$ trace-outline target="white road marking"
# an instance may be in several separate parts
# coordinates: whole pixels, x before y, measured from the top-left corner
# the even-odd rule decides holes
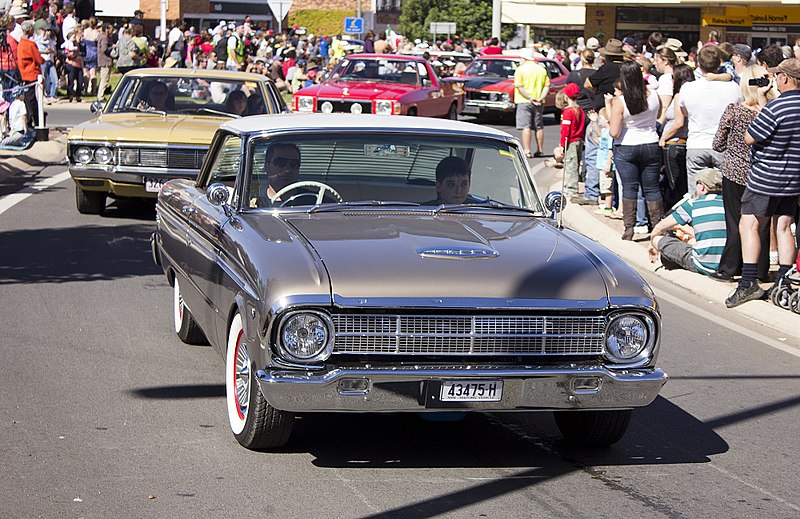
[[[783,343],[718,315],[692,304],[681,298],[670,294],[662,290],[657,290],[656,295],[657,299],[663,299],[670,303],[726,328],[771,347],[797,357],[800,357],[800,349]]]
[[[18,192],[7,195],[0,200],[0,214],[1,214],[36,193],[70,179],[70,175],[68,171],[63,172],[39,181],[30,186],[23,189]]]

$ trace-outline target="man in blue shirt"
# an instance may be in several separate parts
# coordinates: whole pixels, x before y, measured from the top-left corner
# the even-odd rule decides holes
[[[769,68],[782,95],[766,104],[745,134],[745,143],[751,145],[751,170],[742,199],[740,226],[743,259],[742,278],[736,290],[726,301],[726,307],[734,307],[748,301],[760,298],[765,294],[756,281],[757,264],[761,246],[758,233],[758,224],[777,215],[777,227],[776,231],[779,259],[778,281],[787,274],[796,259],[795,239],[790,232],[800,194],[800,116],[800,60],[793,58],[782,61],[777,67]]]
[[[726,240],[726,228],[723,201],[720,194],[722,190],[722,176],[719,170],[711,167],[698,172],[694,197],[684,202],[655,226],[651,233],[651,242],[648,251],[651,262],[655,262],[660,257],[663,265],[668,268],[681,268],[707,275],[717,271]],[[676,236],[664,235],[669,231],[679,231],[693,235],[694,240],[692,245]]]

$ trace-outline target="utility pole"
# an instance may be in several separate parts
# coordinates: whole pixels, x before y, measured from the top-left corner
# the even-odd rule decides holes
[[[501,33],[501,20],[502,4],[502,0],[493,0],[492,21],[492,37],[496,37],[500,41]]]

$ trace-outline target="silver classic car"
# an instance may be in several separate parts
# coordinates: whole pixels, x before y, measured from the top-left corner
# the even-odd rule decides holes
[[[503,132],[462,122],[388,116],[288,114],[251,117],[224,123],[217,132],[197,180],[176,179],[164,184],[157,201],[157,228],[152,237],[153,255],[173,287],[174,329],[188,343],[210,342],[224,358],[228,417],[234,435],[243,446],[254,449],[277,448],[288,441],[296,412],[341,412],[554,411],[558,427],[569,441],[602,446],[618,441],[627,429],[632,409],[652,403],[668,376],[656,366],[661,330],[660,314],[652,290],[630,266],[590,239],[561,227],[557,218],[564,197],[554,192],[542,200],[517,140]]]

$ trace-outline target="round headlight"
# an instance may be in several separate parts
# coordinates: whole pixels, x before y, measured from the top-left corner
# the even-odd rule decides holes
[[[354,114],[360,114],[364,111],[362,105],[355,103],[351,105],[350,112]]]
[[[302,361],[317,360],[324,360],[329,355],[332,348],[332,338],[331,327],[327,318],[324,314],[313,312],[300,312],[287,317],[280,328],[280,342],[284,351],[293,359]]]
[[[333,105],[329,101],[325,101],[321,106],[321,109],[323,113],[332,113],[333,111]]]
[[[110,164],[113,160],[113,154],[112,150],[106,147],[100,147],[94,151],[94,157],[97,162],[103,164]]]
[[[653,332],[652,321],[640,315],[623,314],[613,318],[607,327],[606,336],[606,357],[614,363],[628,363],[638,361],[646,354],[653,343]]]
[[[75,151],[73,156],[74,156],[75,161],[81,164],[87,164],[92,161],[93,154],[92,150],[85,146],[79,146]]]
[[[503,93],[502,96],[502,100],[506,102],[509,102],[511,99],[511,97],[509,93]]]

